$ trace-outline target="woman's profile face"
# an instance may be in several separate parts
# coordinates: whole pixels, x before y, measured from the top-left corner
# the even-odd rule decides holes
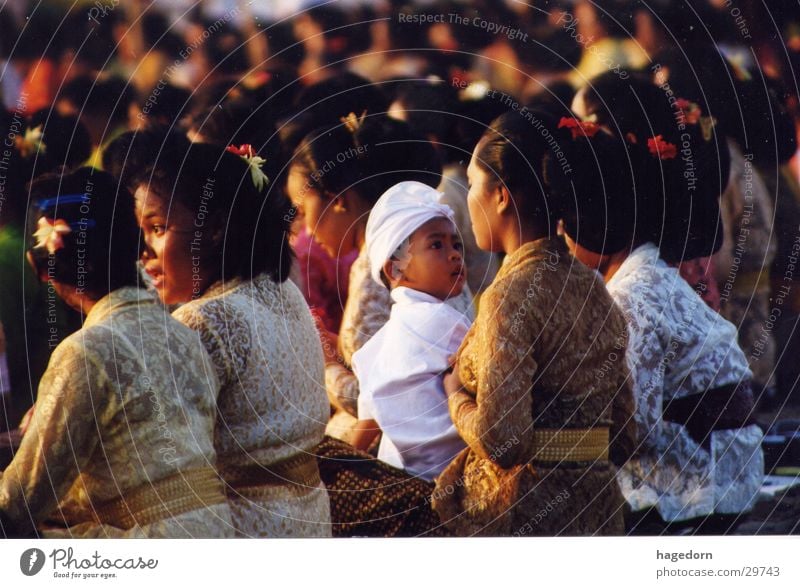
[[[343,210],[331,199],[326,198],[311,182],[305,170],[299,166],[291,166],[287,181],[287,192],[298,217],[302,218],[308,232],[316,242],[320,244],[329,255],[334,258],[350,253],[356,246],[353,233],[354,225],[354,220],[349,210]]]
[[[141,260],[161,300],[166,304],[175,304],[189,301],[200,296],[216,278],[217,273],[207,266],[211,239],[207,219],[203,219],[199,226],[191,212],[176,200],[164,199],[156,192],[143,183],[135,192],[136,213],[137,221],[142,231],[145,247]]]
[[[469,183],[469,189],[467,201],[472,228],[478,246],[481,250],[496,252],[501,250],[501,244],[496,232],[497,222],[497,215],[496,202],[493,196],[497,188],[489,174],[481,167],[477,163],[480,144],[475,149],[467,169],[467,175]]]

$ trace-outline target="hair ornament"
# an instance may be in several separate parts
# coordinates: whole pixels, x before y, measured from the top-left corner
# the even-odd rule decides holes
[[[705,117],[700,117],[699,121],[702,133],[703,139],[707,142],[711,141],[712,137],[713,129],[716,123],[716,118],[709,116]]]
[[[38,220],[37,229],[32,235],[37,241],[33,248],[46,248],[51,256],[64,247],[63,236],[72,232],[72,229],[68,223],[62,219],[51,219],[46,217],[42,217]]]
[[[43,140],[43,125],[39,125],[33,128],[26,128],[24,135],[17,137],[17,148],[23,157],[28,157],[37,153],[37,152],[44,153],[46,150],[46,146]]]
[[[571,130],[573,140],[583,136],[590,138],[594,136],[600,129],[600,127],[596,122],[582,121],[573,117],[562,117],[559,122],[558,128],[567,128]]]
[[[687,124],[697,124],[700,120],[702,115],[702,111],[699,105],[686,99],[680,98],[676,102],[676,106],[680,113],[680,118]]]
[[[340,120],[349,131],[354,134],[356,133],[363,123],[365,119],[367,114],[367,110],[364,110],[359,117],[354,112],[350,112],[346,117],[341,117]]]
[[[647,143],[649,152],[653,155],[663,160],[672,159],[677,156],[677,145],[664,141],[662,135],[657,135],[657,136],[650,138]]]
[[[267,160],[257,155],[251,144],[243,144],[238,147],[230,144],[225,150],[239,156],[246,162],[250,169],[252,181],[255,187],[260,191],[270,182],[269,178],[263,171],[261,167]]]

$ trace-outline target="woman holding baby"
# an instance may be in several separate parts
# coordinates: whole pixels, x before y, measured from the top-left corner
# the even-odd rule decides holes
[[[334,534],[405,535],[453,533],[458,535],[567,534],[622,533],[622,502],[610,456],[624,461],[628,436],[617,423],[628,423],[632,409],[624,364],[626,333],[624,320],[595,274],[573,259],[555,234],[566,193],[555,177],[568,173],[559,168],[550,169],[549,144],[529,121],[510,114],[498,120],[478,144],[470,168],[470,215],[480,248],[506,254],[506,262],[481,305],[481,310],[473,326],[444,302],[457,298],[463,289],[461,244],[446,206],[438,205],[436,192],[413,180],[386,190],[378,201],[361,207],[349,223],[336,221],[360,201],[356,181],[342,194],[294,188],[291,174],[306,171],[299,164],[290,171],[289,193],[304,214],[309,231],[333,253],[343,253],[354,244],[362,249],[366,280],[394,303],[387,319],[350,358],[359,390],[350,400],[359,417],[352,443],[365,450],[380,431],[379,460],[329,439],[319,448],[320,468],[331,497]],[[549,505],[552,513],[545,523],[531,524]],[[448,355],[456,360],[448,376]],[[556,136],[556,124],[546,122]],[[326,140],[330,133],[309,140]]]

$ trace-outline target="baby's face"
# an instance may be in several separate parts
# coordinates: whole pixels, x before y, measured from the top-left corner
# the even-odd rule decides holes
[[[392,280],[392,287],[405,286],[426,293],[443,300],[459,295],[462,291],[466,277],[466,269],[464,265],[462,242],[452,221],[446,218],[437,218],[429,221],[416,230],[411,236],[407,254],[399,263],[401,275],[398,279]]]

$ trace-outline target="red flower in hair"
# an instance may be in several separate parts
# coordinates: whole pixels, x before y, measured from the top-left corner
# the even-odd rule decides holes
[[[697,104],[686,99],[681,98],[676,101],[676,106],[681,112],[687,124],[697,124],[702,116],[702,110]]]
[[[573,117],[562,117],[559,122],[558,128],[569,128],[572,134],[572,138],[575,139],[580,136],[593,137],[601,128],[595,123],[582,121]]]
[[[635,134],[631,132],[627,132],[625,136],[628,141],[632,144],[638,144],[638,140]]]
[[[651,154],[663,160],[676,158],[677,154],[677,148],[674,144],[664,141],[662,135],[658,135],[647,140],[648,148]]]
[[[234,145],[229,145],[225,150],[237,156],[245,157],[249,158],[254,156],[255,152],[251,144],[243,144],[238,147]]]
[[[231,145],[226,148],[226,151],[238,156],[242,157],[249,167],[254,185],[260,191],[268,184],[270,180],[263,171],[261,167],[266,160],[257,155],[251,144],[243,144],[238,147]]]

